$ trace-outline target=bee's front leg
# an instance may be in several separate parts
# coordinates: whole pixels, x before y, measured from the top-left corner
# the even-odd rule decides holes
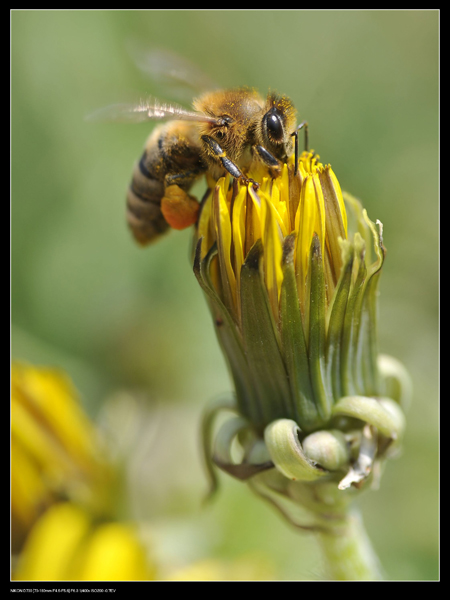
[[[253,151],[266,166],[269,167],[269,170],[272,177],[277,177],[281,175],[281,162],[268,151],[267,149],[260,145],[254,145],[252,148]]]
[[[236,179],[238,179],[247,185],[251,182],[255,188],[259,187],[258,183],[251,179],[246,177],[234,162],[226,156],[226,153],[219,144],[219,143],[210,136],[206,135],[202,135],[201,138],[205,144],[205,149],[209,156],[211,156],[216,159],[220,160],[221,164],[230,175]]]

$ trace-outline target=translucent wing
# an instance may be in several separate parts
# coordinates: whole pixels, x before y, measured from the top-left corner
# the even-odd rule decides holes
[[[206,74],[196,65],[187,59],[171,51],[160,48],[151,48],[134,40],[128,43],[128,49],[133,60],[140,70],[154,81],[162,86],[165,96],[173,97],[181,102],[191,102],[193,96],[201,93],[219,88],[216,82]]]
[[[194,111],[190,111],[177,104],[162,103],[155,99],[151,99],[135,104],[114,104],[99,109],[87,116],[87,120],[102,121],[111,121],[133,123],[137,123],[152,120],[178,120],[204,122],[219,124],[219,120],[204,114]]]

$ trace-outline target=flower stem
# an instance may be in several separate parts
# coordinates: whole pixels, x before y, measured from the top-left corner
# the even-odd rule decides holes
[[[326,576],[327,580],[344,581],[359,580],[374,581],[383,579],[379,560],[374,551],[366,532],[359,512],[353,510],[347,514],[343,524],[336,528],[318,533],[318,538],[325,564]]]

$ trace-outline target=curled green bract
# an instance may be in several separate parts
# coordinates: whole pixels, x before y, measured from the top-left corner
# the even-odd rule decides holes
[[[404,428],[404,420],[402,411],[394,401],[389,399],[376,399],[371,397],[359,396],[345,396],[336,403],[333,408],[333,416],[345,416],[359,419],[377,428],[380,433],[386,437],[394,439],[398,439],[402,433]]]
[[[413,388],[411,377],[402,363],[393,357],[381,353],[378,357],[378,367],[383,383],[383,394],[395,400],[404,410],[408,410],[412,400]]]
[[[269,424],[265,429],[264,433],[264,437],[267,449],[276,468],[289,479],[305,481],[313,481],[327,474],[326,470],[316,465],[316,463],[306,456],[298,438],[299,427],[295,421],[288,419],[278,419]]]
[[[233,464],[231,453],[232,442],[238,433],[248,427],[249,424],[247,420],[239,416],[235,416],[226,421],[219,430],[215,438],[213,457],[215,462],[222,465],[226,465]]]
[[[256,451],[254,436],[249,421],[241,416],[232,416],[223,423],[215,436],[212,462],[221,469],[231,475],[241,480],[246,480],[262,471],[273,468],[273,463],[260,451]],[[244,435],[248,440],[248,444],[240,447],[243,453],[242,459],[236,461],[233,456],[233,448],[235,440],[238,440],[240,434]]]
[[[338,430],[335,429],[331,430],[323,430],[315,432],[309,435],[303,440],[302,445],[303,451],[309,458],[322,467],[330,471],[335,471],[341,469],[347,465],[350,458],[350,451],[349,446],[343,433]]]

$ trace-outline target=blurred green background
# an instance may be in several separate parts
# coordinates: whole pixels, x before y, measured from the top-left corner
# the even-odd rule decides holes
[[[72,376],[91,415],[97,419],[105,404],[129,394],[144,401],[147,418],[141,420],[130,470],[134,517],[146,520],[156,554],[180,566],[204,557],[233,558],[257,552],[271,563],[276,579],[318,579],[321,573],[313,538],[293,530],[243,485],[222,476],[222,491],[210,506],[201,505],[206,488],[198,445],[198,419],[206,401],[232,389],[215,337],[206,304],[189,265],[190,231],[173,232],[147,250],[136,247],[124,222],[125,190],[150,128],[148,124],[130,125],[86,122],[83,117],[94,109],[120,100],[163,93],[134,67],[126,48],[131,39],[167,48],[191,59],[225,86],[246,84],[289,94],[310,128],[310,144],[335,171],[343,188],[362,200],[372,220],[381,219],[388,252],[380,287],[380,350],[401,359],[413,375],[415,390],[402,457],[387,466],[380,490],[361,497],[365,523],[389,580],[434,580],[438,578],[438,46],[439,13],[435,11],[172,11],[15,11],[11,12],[12,50],[11,75],[12,91],[11,147],[12,155],[12,357],[64,368]],[[121,434],[126,435],[123,404],[116,417]]]

